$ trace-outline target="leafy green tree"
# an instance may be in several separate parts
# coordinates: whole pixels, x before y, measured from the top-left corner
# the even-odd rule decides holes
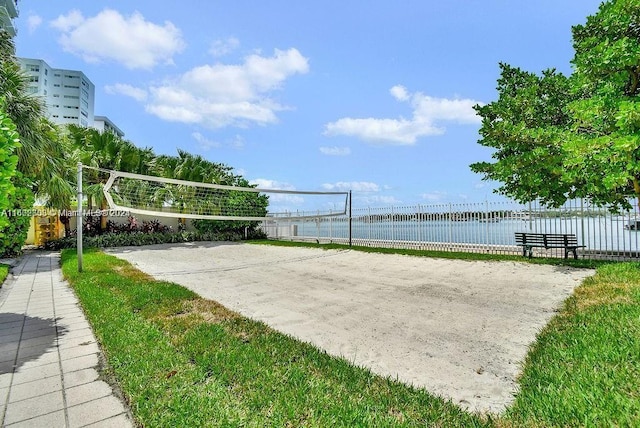
[[[32,181],[27,179],[18,171],[12,180],[14,185],[15,191],[8,197],[9,206],[9,210],[18,214],[9,218],[9,224],[0,230],[0,257],[13,257],[21,254],[24,243],[26,239],[31,221],[31,216],[23,214],[25,210],[30,210],[33,206],[35,198],[29,187]],[[23,211],[22,215],[18,213]]]
[[[539,199],[545,204],[553,206],[561,205],[572,192],[573,186],[563,178],[564,160],[561,136],[564,129],[568,126],[570,119],[565,111],[567,103],[571,97],[569,79],[553,70],[547,70],[540,76],[500,63],[501,77],[498,81],[498,100],[483,106],[474,107],[482,119],[480,144],[496,149],[493,155],[495,163],[481,162],[470,165],[473,171],[484,174],[485,178],[503,183],[498,192],[523,202]]]
[[[29,209],[33,206],[34,198],[29,188],[31,181],[24,178],[22,174],[17,170],[18,158],[15,152],[20,147],[19,138],[16,128],[12,121],[3,110],[4,103],[0,98],[0,257],[8,257],[20,254],[22,246],[26,239],[31,217],[20,213],[20,211]]]
[[[559,206],[570,198],[580,197],[589,198],[596,204],[609,206],[613,209],[630,208],[629,197],[640,198],[640,58],[640,3],[636,0],[611,0],[603,3],[595,15],[588,17],[586,24],[573,27],[573,43],[575,55],[572,61],[573,73],[569,78],[550,69],[538,76],[501,63],[501,77],[498,81],[499,100],[475,108],[482,119],[479,144],[495,149],[492,162],[481,162],[470,165],[473,171],[483,174],[484,178],[502,183],[497,192],[523,202],[539,199],[544,205]]]
[[[9,225],[9,221],[6,215],[6,211],[11,207],[10,197],[14,194],[16,190],[12,179],[16,175],[16,171],[18,156],[14,153],[19,146],[19,139],[13,123],[0,108],[0,240],[2,237],[4,228]]]
[[[569,178],[574,180],[581,176],[585,181],[585,185],[579,193],[601,204],[628,207],[627,199],[632,193],[640,199],[640,91],[640,2],[633,0],[618,0],[602,3],[598,13],[588,18],[586,24],[575,26],[573,32],[575,55],[572,63],[574,71],[572,78],[573,89],[577,98],[569,104],[568,110],[572,117],[571,128],[565,132],[565,152]]]

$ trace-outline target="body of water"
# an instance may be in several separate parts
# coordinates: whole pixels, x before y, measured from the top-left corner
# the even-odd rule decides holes
[[[351,229],[352,233],[351,239],[365,244],[369,241],[465,244],[472,244],[492,246],[515,246],[515,232],[568,233],[577,235],[579,244],[586,246],[585,250],[593,252],[636,252],[640,247],[640,232],[624,225],[635,224],[630,216],[603,215],[603,216],[540,217],[534,218],[504,218],[484,216],[460,220],[439,219],[435,220],[414,219],[410,220],[400,220],[391,216],[386,219],[379,217],[373,220],[369,217],[354,218]],[[279,221],[279,235],[286,236],[327,240],[349,240],[349,223],[347,218],[340,217],[309,221]]]

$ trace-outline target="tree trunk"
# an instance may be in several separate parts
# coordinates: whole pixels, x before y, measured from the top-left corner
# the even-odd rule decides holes
[[[107,226],[107,216],[105,213],[107,209],[107,204],[106,200],[103,200],[101,204],[100,221],[100,227],[101,233],[105,233]]]

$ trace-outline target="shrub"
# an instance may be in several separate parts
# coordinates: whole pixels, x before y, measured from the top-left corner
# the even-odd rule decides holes
[[[228,233],[239,234],[241,237],[246,235],[247,239],[261,239],[266,238],[266,234],[256,227],[261,223],[254,221],[231,221],[205,220],[197,219],[192,222],[193,227],[200,232],[205,233]]]
[[[26,240],[31,220],[30,216],[15,215],[17,216],[4,217],[9,220],[7,225],[0,227],[0,257],[13,257],[21,254],[23,246]],[[30,189],[31,183],[21,173],[16,173],[12,180],[15,190],[7,197],[8,210],[29,210],[33,207],[34,201],[34,196]]]
[[[146,233],[139,231],[132,233],[107,233],[100,235],[83,237],[83,248],[102,248],[126,246],[137,246],[170,243],[180,243],[202,241],[238,241],[242,239],[242,235],[229,233],[224,234],[202,233],[197,231],[193,232],[156,232]],[[48,250],[58,250],[68,248],[75,248],[77,244],[77,237],[66,237],[60,239],[49,241],[44,244],[44,248]]]

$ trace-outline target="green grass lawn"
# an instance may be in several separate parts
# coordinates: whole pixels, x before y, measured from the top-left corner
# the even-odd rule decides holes
[[[343,244],[322,244],[294,241],[256,240],[247,242],[254,244],[293,247],[302,247],[326,249],[346,249],[363,252],[386,254],[394,254],[451,259],[472,260],[499,261],[511,261],[526,262],[535,264],[560,265],[582,268],[595,268],[610,263],[606,261],[586,259],[577,259],[547,258],[541,257],[528,259],[519,255],[457,252],[429,250],[403,249],[371,247],[361,246],[351,246]]]
[[[503,415],[491,418],[469,413],[422,390],[380,377],[273,330],[261,323],[244,318],[175,284],[153,280],[124,261],[97,251],[84,253],[84,273],[76,272],[75,250],[65,250],[62,256],[63,272],[77,293],[107,357],[111,376],[118,381],[139,423],[149,427],[184,426],[293,426],[442,426],[632,426],[640,423],[640,265],[634,263],[602,264],[595,277],[586,281],[566,303],[564,308],[540,334],[527,359],[520,382],[521,390],[513,406]]]

